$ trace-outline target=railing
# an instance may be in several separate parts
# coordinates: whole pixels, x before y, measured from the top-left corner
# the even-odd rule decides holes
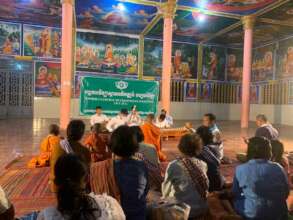
[[[228,103],[234,104],[241,103],[241,83],[218,82],[214,81],[215,82],[202,82],[197,85],[197,97],[194,102]],[[251,103],[258,104],[289,104],[289,81],[274,81],[273,82],[259,83],[251,83]],[[180,80],[171,80],[171,102],[185,102],[185,85],[186,81]],[[203,98],[202,92],[203,85],[208,85],[209,91],[209,97]]]

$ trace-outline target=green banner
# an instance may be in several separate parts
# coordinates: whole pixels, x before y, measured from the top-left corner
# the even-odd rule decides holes
[[[158,82],[152,81],[131,80],[129,79],[125,80],[114,78],[103,78],[85,76],[81,78],[80,108],[80,115],[94,115],[96,106],[100,106],[103,108],[103,112],[108,115],[115,115],[123,108],[131,109],[134,104],[141,115],[146,115],[150,113],[157,113],[157,108],[159,92],[159,86]]]

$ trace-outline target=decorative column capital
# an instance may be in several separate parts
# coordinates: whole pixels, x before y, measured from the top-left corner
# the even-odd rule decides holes
[[[60,0],[61,4],[65,4],[65,3],[73,5],[75,4],[75,0]]]
[[[160,8],[164,18],[174,18],[177,7],[177,0],[168,0],[168,2],[162,4],[162,6]]]
[[[244,30],[249,29],[253,29],[256,19],[255,16],[250,15],[242,17],[242,21]]]

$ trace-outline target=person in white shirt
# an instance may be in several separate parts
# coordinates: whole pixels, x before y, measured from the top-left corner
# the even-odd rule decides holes
[[[128,125],[131,126],[137,126],[141,125],[142,121],[142,120],[140,116],[138,111],[137,110],[136,106],[133,106],[131,109],[131,113],[129,114],[127,118],[128,122]]]
[[[160,128],[162,129],[166,128],[170,128],[170,124],[168,123],[166,119],[166,115],[162,114],[157,118],[155,125]]]
[[[97,106],[96,109],[96,114],[92,116],[91,117],[90,122],[91,126],[92,126],[98,123],[100,124],[104,124],[108,122],[109,120],[109,118],[105,115],[102,113],[102,108],[99,106]]]
[[[128,110],[126,109],[121,109],[121,110],[118,115],[114,117],[107,123],[106,127],[109,132],[112,132],[117,128],[123,125],[127,125],[128,121],[127,117],[128,115]]]
[[[160,113],[165,115],[165,119],[169,126],[170,127],[174,126],[173,125],[173,117],[166,113],[168,112],[164,109],[163,109],[160,111],[162,112]]]

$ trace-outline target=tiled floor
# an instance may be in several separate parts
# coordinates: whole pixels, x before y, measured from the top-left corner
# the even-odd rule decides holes
[[[58,123],[58,120],[50,119],[6,119],[4,120],[0,120],[0,171],[4,167],[6,163],[10,161],[18,154],[29,155],[36,154],[39,148],[39,144],[42,138],[47,135],[47,129],[49,124],[54,123]],[[231,155],[235,155],[236,152],[242,152],[246,150],[242,140],[241,136],[248,136],[239,128],[239,122],[235,121],[220,121],[218,124],[222,131],[225,142],[225,150]],[[287,126],[275,125],[279,130],[281,135],[281,139],[284,143],[287,151],[293,151],[293,127]],[[163,149],[167,154],[170,153],[176,154],[177,150],[173,147],[176,145],[176,141],[165,142]],[[256,126],[252,123],[247,135],[252,136]],[[183,121],[176,121],[176,127],[182,126]],[[201,123],[198,121],[193,121],[194,127],[196,127]]]

